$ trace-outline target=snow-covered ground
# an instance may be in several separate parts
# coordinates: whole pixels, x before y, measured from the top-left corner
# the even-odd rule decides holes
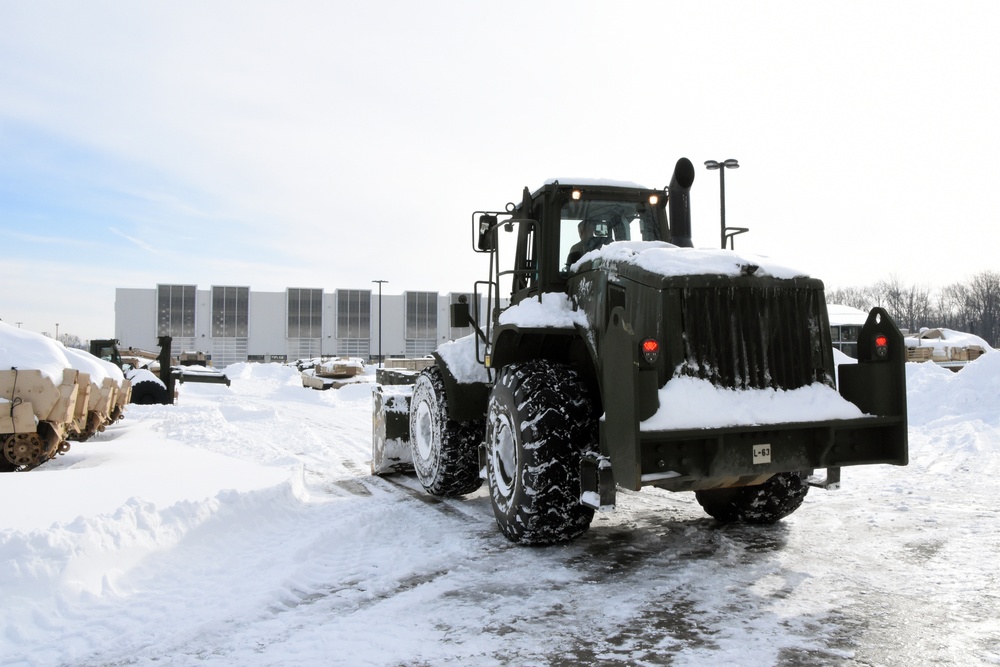
[[[297,371],[277,365],[237,365],[226,369],[233,386],[184,384],[175,406],[130,406],[123,421],[32,472],[0,475],[0,665],[600,665],[1000,665],[1000,505],[996,491],[1000,468],[1000,354],[988,354],[956,374],[931,364],[908,364],[911,465],[845,468],[841,491],[812,491],[799,511],[774,527],[719,526],[703,514],[692,495],[650,490],[620,493],[617,511],[596,516],[591,532],[572,544],[541,548],[514,547],[496,531],[486,491],[448,502],[425,497],[409,475],[383,479],[368,474],[372,423],[370,389],[360,384],[323,392],[303,389]]]

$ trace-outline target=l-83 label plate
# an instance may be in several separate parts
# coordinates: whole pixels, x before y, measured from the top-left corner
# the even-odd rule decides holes
[[[761,444],[759,445],[753,445],[753,464],[765,464],[771,462],[771,444]]]

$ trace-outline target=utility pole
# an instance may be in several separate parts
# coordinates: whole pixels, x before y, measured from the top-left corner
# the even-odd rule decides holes
[[[713,160],[709,160],[704,163],[707,169],[712,170],[719,170],[720,174],[720,195],[721,229],[720,237],[721,243],[721,248],[725,250],[727,243],[727,239],[733,244],[732,237],[739,234],[749,231],[748,228],[732,227],[727,227],[725,217],[725,195],[724,174],[726,169],[734,169],[740,166],[736,159],[728,159],[720,163]]]
[[[381,279],[371,281],[378,284],[379,321],[378,332],[379,368],[383,367],[382,342],[382,284],[389,282],[386,280],[382,280]]]

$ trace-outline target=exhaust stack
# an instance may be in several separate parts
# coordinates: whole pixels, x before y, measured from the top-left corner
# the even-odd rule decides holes
[[[693,183],[695,172],[693,165],[689,159],[682,157],[677,161],[673,175],[668,188],[669,200],[668,204],[669,210],[670,242],[681,247],[693,247],[691,232],[690,188]]]

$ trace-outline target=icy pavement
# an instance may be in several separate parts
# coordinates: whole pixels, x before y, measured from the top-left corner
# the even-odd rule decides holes
[[[371,418],[369,392],[363,385],[318,393],[301,387],[297,373],[275,365],[227,368],[233,386],[183,385],[177,406],[131,406],[124,421],[31,473],[0,476],[0,665],[663,665],[1000,665],[1000,589],[996,574],[1000,545],[996,480],[1000,467],[1000,355],[989,355],[956,375],[931,365],[908,366],[911,465],[848,468],[840,492],[812,491],[799,511],[774,527],[720,526],[704,515],[691,494],[621,492],[616,512],[597,515],[591,531],[573,544],[539,548],[514,547],[497,532],[485,491],[445,502],[422,495],[413,477],[372,478],[369,473]]]

